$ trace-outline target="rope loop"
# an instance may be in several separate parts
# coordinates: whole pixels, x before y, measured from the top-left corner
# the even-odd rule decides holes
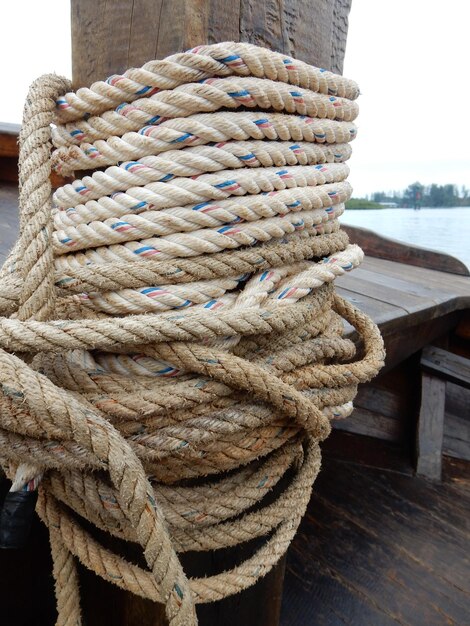
[[[0,273],[0,462],[12,482],[12,492],[39,492],[38,513],[49,528],[60,626],[82,623],[76,559],[108,581],[145,598],[164,603],[170,626],[196,626],[195,605],[238,593],[266,574],[284,554],[305,511],[320,464],[319,443],[329,435],[332,420],[349,416],[358,385],[374,377],[384,362],[383,342],[373,322],[334,292],[334,280],[361,264],[362,250],[350,244],[338,221],[351,194],[346,163],[355,131],[357,86],[355,82],[250,44],[226,43],[195,48],[73,92],[67,80],[50,74],[34,81],[26,100],[20,150],[20,237]],[[236,546],[258,536],[267,538],[261,547],[235,569],[199,579],[188,579],[177,554]],[[137,566],[98,543],[83,519],[114,536],[140,545],[146,566]],[[74,180],[51,193],[50,167]],[[357,329],[357,342],[344,336],[345,321]],[[264,499],[275,488],[276,499]]]

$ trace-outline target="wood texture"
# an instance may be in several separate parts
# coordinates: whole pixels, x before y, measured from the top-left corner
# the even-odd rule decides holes
[[[333,429],[355,433],[387,441],[403,444],[407,433],[407,425],[412,422],[413,418],[414,403],[410,399],[412,392],[407,379],[401,380],[399,386],[395,383],[393,388],[387,388],[390,379],[396,378],[396,374],[388,373],[377,378],[369,384],[360,386],[355,400],[353,413],[346,420],[338,419],[333,422]]]
[[[421,361],[421,367],[430,377],[434,377],[447,382],[446,387],[442,452],[455,458],[470,460],[470,360],[466,358],[435,346],[426,346],[423,350]]]
[[[348,300],[370,315],[379,325],[386,340],[393,339],[397,332],[403,332],[408,329],[421,327],[424,323],[441,318],[456,311],[462,311],[461,316],[470,306],[470,276],[453,275],[451,279],[448,273],[403,264],[373,257],[366,257],[362,265],[351,273],[336,280],[338,291]],[[431,340],[427,340],[413,350],[418,350]],[[452,321],[453,327],[458,324],[460,317]],[[408,346],[403,346],[404,351]]]
[[[445,399],[446,382],[423,371],[422,377],[421,402],[417,432],[417,452],[416,471],[418,475],[435,480],[441,480],[442,462],[442,451],[444,427]]]
[[[131,0],[108,1],[104,0],[72,0],[72,35],[73,81],[75,87],[86,85],[133,66],[139,66],[150,60],[188,49],[197,45],[225,41],[246,41],[279,50],[320,67],[342,73],[351,0],[258,0]]]
[[[313,497],[288,557],[281,626],[334,626],[338,625],[387,626],[402,624],[409,626],[461,625],[470,623],[470,573],[468,557],[470,493],[467,482],[436,484],[412,476],[346,463],[338,459],[325,459],[314,489]]]
[[[421,361],[421,365],[424,370],[440,378],[460,385],[470,390],[470,359],[458,355],[434,346],[427,346],[423,351]]]
[[[351,240],[359,245],[367,255],[406,264],[465,276],[469,276],[470,272],[466,265],[458,259],[447,254],[416,246],[412,246],[391,238],[385,237],[367,229],[359,227],[344,225],[343,227],[349,235]]]
[[[448,381],[446,388],[446,407],[444,427],[443,453],[454,458],[470,461],[470,390]]]
[[[466,406],[465,412],[458,415],[453,414],[446,411],[445,415],[444,428],[443,446],[442,450],[444,454],[454,458],[470,461],[470,423],[469,414],[470,400]]]

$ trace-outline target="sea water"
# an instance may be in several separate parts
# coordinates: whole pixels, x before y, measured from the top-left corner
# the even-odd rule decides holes
[[[367,228],[381,235],[402,241],[406,243],[446,253],[458,258],[470,268],[470,207],[462,208],[422,208],[417,210],[409,209],[350,210],[346,211],[340,220],[345,224]]]

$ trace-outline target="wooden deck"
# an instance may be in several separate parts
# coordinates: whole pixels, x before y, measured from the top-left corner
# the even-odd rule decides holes
[[[390,626],[398,624],[410,626],[470,625],[470,568],[468,554],[470,535],[470,482],[464,480],[434,484],[414,476],[343,462],[331,457],[324,460],[307,513],[288,554],[282,610],[282,626]]]

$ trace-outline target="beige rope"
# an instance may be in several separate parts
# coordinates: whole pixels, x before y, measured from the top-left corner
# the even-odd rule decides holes
[[[65,80],[49,75],[33,83],[27,100],[21,138],[20,171],[21,234],[0,275],[0,460],[16,491],[39,487],[38,512],[49,528],[60,625],[82,624],[76,558],[105,579],[140,596],[165,604],[170,626],[196,625],[195,605],[242,591],[268,572],[287,550],[307,505],[320,464],[319,443],[330,433],[330,420],[349,416],[358,384],[372,379],[384,361],[383,344],[377,328],[367,317],[334,293],[334,279],[360,264],[363,252],[349,242],[338,221],[351,192],[347,165],[357,112],[355,83],[282,55],[246,44],[226,43],[196,48],[73,93]],[[262,547],[236,568],[205,578],[188,580],[176,554],[236,546],[256,537],[267,537]],[[83,518],[115,537],[140,544],[146,566],[138,566],[100,545],[83,525]],[[63,174],[86,168],[93,172],[55,191],[51,211],[50,164]],[[356,344],[343,337],[344,321],[351,323],[361,340]],[[278,496],[268,505],[264,497],[276,486]],[[50,155],[51,131],[55,148]]]

